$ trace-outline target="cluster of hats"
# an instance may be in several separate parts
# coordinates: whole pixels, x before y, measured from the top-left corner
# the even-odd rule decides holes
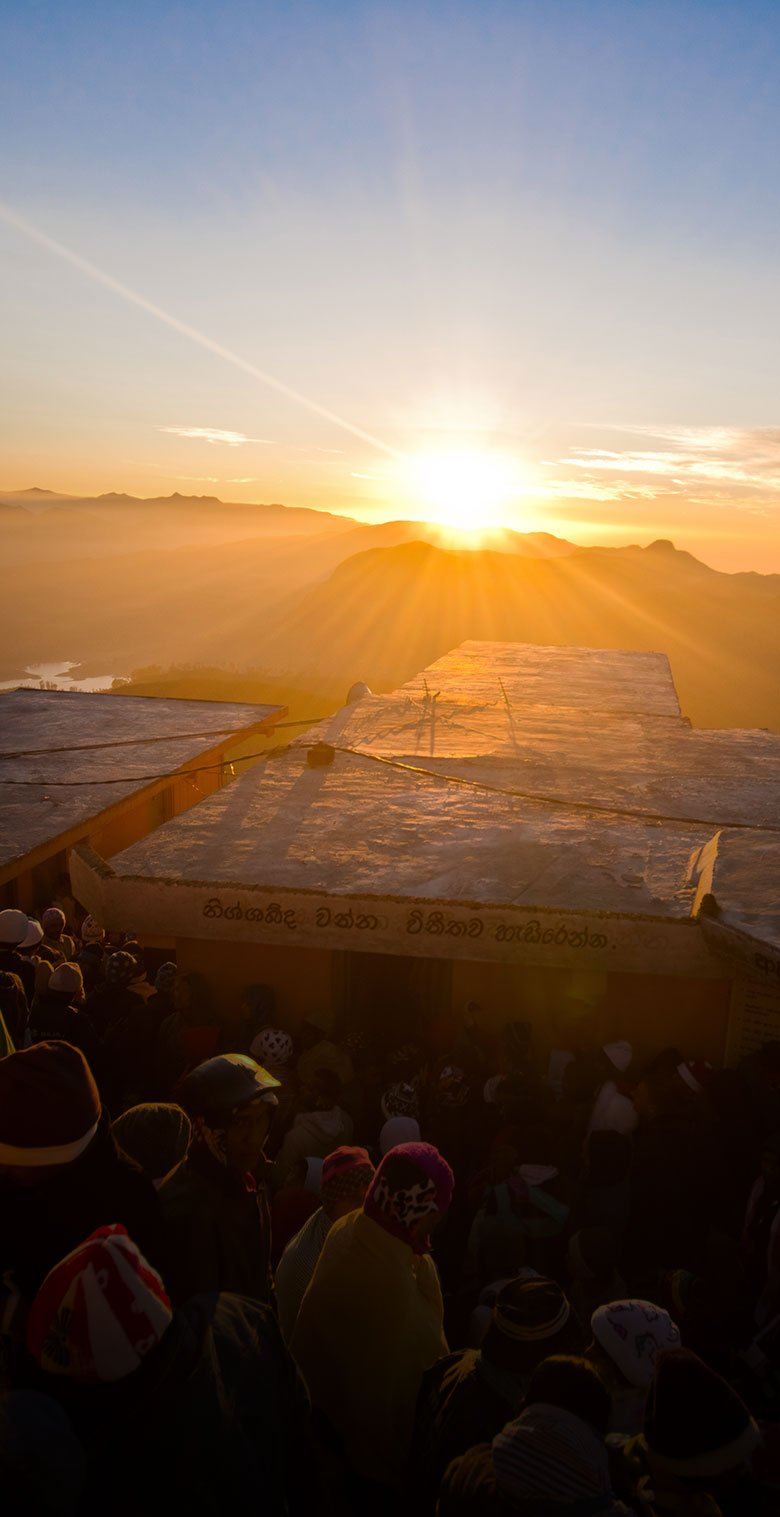
[[[47,989],[49,993],[55,993],[69,999],[79,999],[83,997],[84,989],[82,971],[78,964],[63,962],[54,968],[48,980]]]

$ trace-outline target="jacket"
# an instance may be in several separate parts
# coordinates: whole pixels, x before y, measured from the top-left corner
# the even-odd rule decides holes
[[[195,1146],[158,1192],[162,1210],[169,1263],[168,1283],[172,1300],[182,1303],[195,1294],[227,1290],[268,1305],[275,1301],[270,1261],[270,1218],[265,1190],[236,1172],[221,1165],[208,1151]]]
[[[341,1218],[331,1228],[301,1307],[290,1345],[309,1387],[313,1404],[323,1411],[340,1437],[349,1462],[358,1474],[381,1482],[400,1483],[408,1457],[418,1392],[424,1372],[448,1350],[443,1330],[443,1304],[436,1266],[430,1255],[415,1255],[407,1243],[393,1237],[360,1210]]]
[[[477,1444],[491,1441],[520,1409],[528,1380],[493,1368],[478,1350],[467,1349],[442,1358],[424,1374],[418,1400],[409,1470],[409,1495],[415,1511],[432,1513],[443,1476],[451,1462]]]
[[[308,1158],[324,1158],[340,1146],[351,1143],[353,1134],[353,1123],[351,1117],[336,1105],[332,1110],[300,1113],[285,1136],[274,1164],[273,1173],[274,1190],[279,1190],[293,1176],[301,1163]]]
[[[305,1387],[281,1338],[272,1312],[256,1303],[228,1293],[195,1297],[176,1312],[163,1340],[136,1372],[124,1380],[99,1387],[79,1386],[60,1377],[49,1377],[89,1455],[89,1484],[83,1517],[99,1517],[109,1504],[118,1517],[137,1517],[138,1513],[186,1512],[189,1517],[221,1517],[225,1514],[262,1512],[267,1517],[312,1511],[312,1459],[309,1447],[309,1405]]]

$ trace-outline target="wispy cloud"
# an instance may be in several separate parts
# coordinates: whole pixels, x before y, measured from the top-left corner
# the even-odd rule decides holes
[[[236,447],[251,443],[270,445],[271,440],[262,438],[250,437],[240,432],[218,428],[191,426],[158,426],[157,431],[189,439],[204,441],[213,444],[219,444]]]
[[[648,480],[664,480],[664,493],[677,490],[723,486],[733,490],[733,504],[740,504],[747,494],[780,495],[780,428],[607,426],[601,430],[656,442],[658,447],[596,448],[572,448],[567,456],[547,463],[551,467],[574,468],[595,481],[605,473],[618,475],[621,479],[631,475],[643,476]],[[555,481],[555,489],[566,483]]]

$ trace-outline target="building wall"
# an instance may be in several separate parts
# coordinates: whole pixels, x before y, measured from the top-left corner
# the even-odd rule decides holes
[[[698,980],[659,975],[612,974],[601,976],[573,975],[570,971],[468,961],[454,961],[452,985],[453,1009],[460,1010],[469,999],[478,1002],[490,1023],[514,1018],[531,1020],[539,1048],[551,1048],[567,1026],[581,1016],[597,1041],[625,1038],[633,1043],[637,1059],[674,1044],[687,1057],[702,1057],[717,1063],[724,1061],[732,980]]]
[[[582,975],[570,971],[471,961],[428,961],[422,958],[402,962],[419,972],[419,993],[439,1003],[443,996],[456,1014],[471,1000],[478,1002],[490,1026],[515,1018],[531,1020],[540,1052],[555,1046],[574,1020],[585,1018],[585,1032],[599,1042],[626,1037],[634,1046],[637,1061],[673,1044],[687,1057],[707,1058],[717,1065],[724,1061],[732,981],[684,979],[657,975]],[[376,955],[344,954],[323,949],[303,949],[178,938],[176,948],[180,970],[205,974],[222,1015],[235,1014],[243,986],[261,982],[275,989],[278,1009],[294,1021],[310,1016],[325,1022],[349,1004],[354,1012],[358,999],[370,1018],[373,1003],[382,1011],[381,984],[372,996],[370,971],[382,971]],[[399,1003],[399,1027],[412,999],[412,986]],[[363,959],[367,975],[356,977],[354,961]],[[430,969],[437,970],[435,986],[430,981]]]
[[[177,962],[181,973],[196,971],[205,975],[211,987],[218,1010],[226,1017],[236,1012],[243,987],[257,982],[271,986],[276,994],[278,1010],[295,1021],[311,1016],[329,1022],[335,1008],[341,967],[336,961],[342,956],[325,949],[290,949],[285,946],[244,944],[179,938],[176,943]]]

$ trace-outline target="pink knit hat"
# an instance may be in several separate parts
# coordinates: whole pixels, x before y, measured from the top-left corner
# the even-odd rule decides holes
[[[417,1253],[427,1252],[430,1247],[430,1239],[411,1232],[414,1226],[422,1218],[446,1212],[450,1205],[454,1188],[454,1175],[449,1165],[436,1148],[424,1142],[410,1142],[396,1146],[385,1155],[377,1169],[363,1205],[364,1213],[385,1230],[405,1242]]]

